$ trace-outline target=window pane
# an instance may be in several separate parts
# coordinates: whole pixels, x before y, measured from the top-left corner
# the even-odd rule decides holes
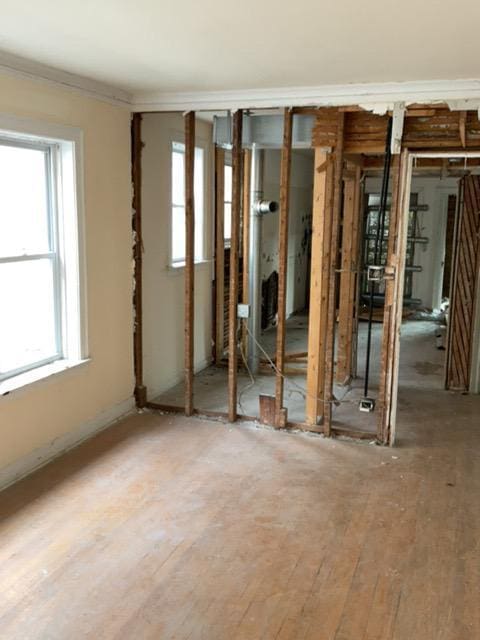
[[[224,208],[224,236],[225,240],[230,240],[231,238],[231,204],[229,203],[225,203]]]
[[[10,146],[0,143],[0,257],[37,253],[49,252],[49,232],[46,163],[46,152],[41,150]]]
[[[171,253],[172,253],[171,258],[173,263],[177,262],[181,262],[185,260],[185,208],[173,206],[172,209],[172,240],[171,244],[172,248]]]
[[[203,245],[204,235],[203,231],[204,203],[204,165],[203,148],[195,148],[194,181],[195,215],[195,260],[200,261],[204,259]]]
[[[172,204],[182,206],[184,205],[184,154],[174,151],[172,153]]]
[[[224,170],[224,200],[231,203],[232,197],[232,166],[228,165],[225,165]]]
[[[172,142],[172,223],[171,256],[172,263],[185,262],[185,228],[184,169],[184,144]],[[195,147],[194,170],[195,225],[194,249],[196,262],[204,259],[204,152],[202,148]]]
[[[0,375],[41,361],[57,355],[54,296],[54,284],[52,262],[48,259],[0,264],[0,298],[2,302],[2,312],[0,316]]]

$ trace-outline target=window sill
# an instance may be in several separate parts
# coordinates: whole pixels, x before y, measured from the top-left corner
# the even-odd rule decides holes
[[[77,369],[91,361],[89,358],[80,360],[59,360],[17,375],[0,383],[0,396],[6,396],[13,392],[49,379],[58,375],[63,374],[73,369]]]
[[[167,270],[170,274],[174,275],[183,274],[185,270],[185,263],[181,262],[183,263],[171,264],[167,265]],[[195,261],[194,266],[196,268],[204,268],[211,263],[211,260],[205,259],[206,260]]]

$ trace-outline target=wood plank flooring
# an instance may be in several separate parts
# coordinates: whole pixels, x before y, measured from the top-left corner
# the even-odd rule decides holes
[[[128,418],[0,495],[0,638],[9,640],[146,639],[163,640],[477,640],[480,636],[480,398],[411,389],[400,397],[399,446],[394,449],[312,436],[145,413]]]

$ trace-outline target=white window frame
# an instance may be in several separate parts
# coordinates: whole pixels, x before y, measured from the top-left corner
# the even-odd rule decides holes
[[[0,140],[14,146],[47,149],[50,155],[49,168],[52,200],[49,204],[53,250],[44,255],[40,254],[7,258],[6,261],[28,260],[48,257],[56,262],[55,292],[57,323],[57,354],[47,359],[8,373],[8,377],[0,378],[0,395],[87,362],[87,344],[85,254],[84,239],[83,132],[78,128],[0,114]]]
[[[204,142],[195,140],[195,152],[202,151],[202,157],[203,173],[201,178],[202,186],[202,193],[201,210],[199,210],[197,198],[195,201],[195,235],[197,232],[198,225],[201,225],[199,233],[200,233],[201,250],[199,256],[195,255],[194,260],[195,265],[201,265],[207,263],[206,230],[206,205],[207,191],[206,187],[207,169],[207,147]],[[170,143],[169,168],[169,200],[170,204],[169,217],[169,244],[168,267],[175,272],[180,272],[185,266],[185,257],[181,260],[174,260],[172,248],[173,222],[173,208],[182,205],[176,205],[173,201],[172,176],[172,161],[174,151],[179,152],[183,147],[183,154],[185,149],[182,136],[179,134],[173,136]],[[197,170],[198,163],[194,162],[194,171]]]

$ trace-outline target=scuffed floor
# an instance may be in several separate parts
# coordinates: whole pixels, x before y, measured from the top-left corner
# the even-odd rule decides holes
[[[127,418],[0,495],[0,637],[11,640],[474,640],[480,638],[480,464],[480,397],[451,394],[410,384],[403,388],[396,449],[311,435],[147,413]]]

